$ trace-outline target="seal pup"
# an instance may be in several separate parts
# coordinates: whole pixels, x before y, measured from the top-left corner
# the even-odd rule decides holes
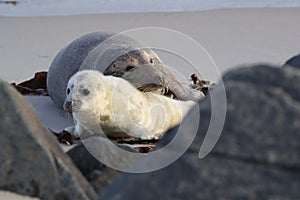
[[[107,135],[113,137],[131,137],[141,139],[155,139],[159,138],[169,129],[179,124],[192,107],[197,104],[192,101],[179,101],[160,95],[149,92],[144,93],[138,90],[127,81],[121,78],[110,76],[105,76],[98,71],[88,70],[78,72],[70,78],[66,91],[66,99],[64,103],[64,109],[69,112],[72,112],[75,123],[75,127],[73,134],[81,136],[87,132],[100,134],[104,132]]]

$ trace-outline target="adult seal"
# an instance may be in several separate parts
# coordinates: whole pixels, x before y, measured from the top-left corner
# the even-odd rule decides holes
[[[110,75],[124,78],[137,88],[143,91],[148,91],[157,93],[177,99],[182,100],[196,100],[201,99],[204,95],[200,92],[189,88],[180,83],[173,74],[163,63],[155,52],[140,42],[124,34],[119,34],[103,32],[95,32],[83,36],[75,40],[61,50],[56,56],[50,66],[47,78],[47,86],[48,92],[53,101],[59,108],[63,108],[63,104],[66,98],[66,92],[67,84],[71,76],[77,72],[83,70],[96,70],[106,75]]]

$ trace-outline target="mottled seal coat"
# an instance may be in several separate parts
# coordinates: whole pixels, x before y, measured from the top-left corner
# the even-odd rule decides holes
[[[85,35],[73,41],[59,52],[51,64],[48,74],[47,83],[48,93],[57,106],[61,108],[66,97],[65,92],[69,78],[74,74],[81,70],[92,69],[101,72],[105,75],[110,75],[124,78],[141,90],[151,91],[182,100],[196,100],[201,99],[204,95],[198,91],[190,89],[182,85],[170,71],[165,67],[163,63],[154,51],[132,38],[123,34],[119,34],[100,32]]]
[[[149,92],[142,92],[138,90],[131,84],[127,81],[121,78],[110,76],[105,76],[97,71],[89,70],[84,70],[77,73],[70,78],[66,91],[67,97],[64,105],[64,109],[72,113],[76,124],[75,131],[75,135],[82,136],[85,132],[98,133],[103,133],[113,137],[124,137],[128,136],[141,139],[149,139],[158,138],[170,128],[178,125],[191,108],[197,104],[192,101],[182,101],[176,100],[160,95]]]

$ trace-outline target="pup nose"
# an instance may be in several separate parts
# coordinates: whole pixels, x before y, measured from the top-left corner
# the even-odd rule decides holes
[[[66,112],[72,112],[72,101],[65,101],[63,107]]]

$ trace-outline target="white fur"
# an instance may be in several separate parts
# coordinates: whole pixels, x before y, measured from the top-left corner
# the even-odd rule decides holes
[[[107,134],[111,136],[123,136],[127,134],[132,137],[144,139],[158,138],[169,129],[179,124],[188,111],[196,104],[192,101],[178,101],[159,95],[151,93],[142,93],[124,79],[111,76],[105,76],[99,72],[88,70],[78,72],[72,76],[68,83],[68,88],[70,92],[67,96],[66,101],[72,101],[73,116],[76,124],[75,130],[80,136],[83,131],[90,131],[93,133],[102,133],[101,129]],[[89,95],[84,95],[83,89],[89,90]]]

